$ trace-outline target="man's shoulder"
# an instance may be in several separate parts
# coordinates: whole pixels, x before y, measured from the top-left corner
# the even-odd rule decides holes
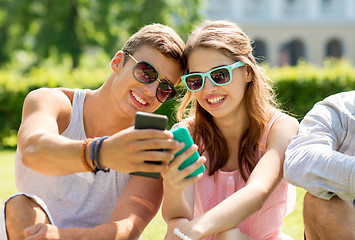
[[[355,113],[355,91],[349,91],[347,92],[342,92],[331,95],[325,98],[321,101],[317,102],[307,115],[317,113],[325,114],[327,112],[337,112],[338,114],[343,113]]]
[[[62,97],[66,95],[69,99],[74,93],[74,91],[73,89],[61,88],[53,88],[41,87],[43,88],[36,89],[31,91],[28,95],[28,97],[35,98],[42,98],[44,97],[49,98],[47,97],[52,98]]]
[[[60,112],[64,110],[67,111],[71,108],[72,97],[74,93],[74,90],[59,88],[40,88],[30,92],[26,97],[24,104],[27,108],[34,110],[45,110],[56,109]]]
[[[327,126],[331,131],[344,132],[344,129],[341,127],[348,126],[350,122],[355,122],[355,91],[351,91],[347,92],[342,92],[328,96],[323,100],[315,104],[311,110],[307,113],[301,122],[299,133],[305,129],[316,129],[320,126]]]
[[[327,97],[322,101],[320,102],[327,102],[338,103],[349,102],[349,101],[355,104],[354,99],[355,101],[355,91],[349,91],[345,92],[341,92],[331,95]]]

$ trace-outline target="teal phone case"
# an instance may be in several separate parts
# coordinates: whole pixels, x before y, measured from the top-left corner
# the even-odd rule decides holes
[[[175,154],[175,157],[179,156],[182,153],[188,149],[194,143],[189,132],[187,128],[183,126],[179,126],[170,130],[174,135],[174,139],[180,142],[184,142],[185,146],[180,151]],[[195,153],[188,158],[179,166],[179,170],[180,170],[184,169],[194,163],[200,156],[197,150]],[[202,166],[186,177],[187,178],[192,177],[204,172],[205,168],[204,164]]]

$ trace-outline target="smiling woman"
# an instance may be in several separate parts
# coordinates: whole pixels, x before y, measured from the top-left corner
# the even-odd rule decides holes
[[[184,159],[177,157],[162,175],[164,180],[164,197],[162,212],[168,227],[167,237],[174,236],[185,238],[210,240],[215,239],[222,240],[231,239],[286,240],[293,239],[282,231],[283,218],[293,210],[296,199],[295,188],[283,180],[282,169],[285,151],[290,140],[297,132],[298,120],[280,111],[269,79],[255,60],[250,39],[235,23],[227,21],[205,21],[190,34],[186,44],[185,52],[187,59],[187,73],[181,77],[188,89],[179,107],[178,114],[179,124],[187,127],[190,131],[201,157],[190,171],[197,169],[202,162],[206,164],[206,172],[194,179],[185,181],[183,177],[188,176],[189,172],[178,171],[177,167]]]

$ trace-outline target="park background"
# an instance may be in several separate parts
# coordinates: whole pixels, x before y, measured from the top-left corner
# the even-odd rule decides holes
[[[171,26],[186,40],[194,25],[204,19],[224,18],[233,20],[242,26],[243,30],[252,37],[255,54],[272,82],[281,108],[301,121],[304,116],[315,103],[332,94],[354,89],[355,79],[354,57],[350,54],[355,50],[355,45],[339,44],[319,56],[316,62],[307,53],[312,51],[299,45],[299,41],[283,43],[278,49],[281,57],[288,53],[288,61],[278,61],[286,58],[276,59],[273,48],[266,52],[267,42],[278,36],[273,32],[265,42],[260,40],[264,33],[256,31],[255,26],[265,26],[265,19],[254,20],[252,25],[230,14],[244,12],[237,4],[243,5],[255,18],[255,10],[272,3],[284,3],[288,12],[291,4],[296,9],[303,3],[316,2],[329,4],[335,0],[250,0],[246,1],[216,0],[138,0],[134,1],[94,0],[51,1],[35,0],[0,0],[0,197],[3,201],[16,190],[14,179],[14,163],[17,131],[21,120],[22,103],[29,91],[42,87],[97,88],[105,81],[111,70],[109,64],[111,57],[120,49],[129,36],[145,24],[157,22]],[[297,208],[285,219],[283,230],[295,239],[303,239],[302,205],[304,190],[297,188]],[[298,31],[301,25],[311,25],[313,18],[306,18],[300,23],[297,19],[286,23],[284,18],[271,18],[261,12],[269,21],[268,26],[284,27],[280,30],[288,37]],[[163,239],[166,226],[159,212],[143,234],[143,239]],[[318,29],[331,33],[341,24],[354,30],[348,33],[355,33],[355,24],[354,17],[350,17],[350,22],[337,20],[331,25],[328,18],[325,22],[318,22]],[[157,112],[169,115],[169,127],[175,122],[174,113],[177,101],[162,106]],[[354,0],[339,0],[343,3],[355,5]],[[181,83],[178,87],[178,93],[183,94],[185,89]],[[273,10],[271,15],[282,16]],[[277,5],[281,12],[283,5]],[[305,4],[304,10],[310,11]],[[355,6],[353,11],[351,16],[355,15]],[[339,37],[346,36],[342,32]]]

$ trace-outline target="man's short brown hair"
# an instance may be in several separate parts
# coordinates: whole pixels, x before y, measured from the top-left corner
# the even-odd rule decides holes
[[[174,59],[181,64],[183,70],[186,65],[186,60],[184,55],[185,43],[177,33],[171,28],[165,25],[159,24],[151,24],[143,27],[137,32],[130,37],[125,44],[122,50],[129,53],[133,55],[135,51],[146,45],[151,46],[159,51],[164,55]]]

